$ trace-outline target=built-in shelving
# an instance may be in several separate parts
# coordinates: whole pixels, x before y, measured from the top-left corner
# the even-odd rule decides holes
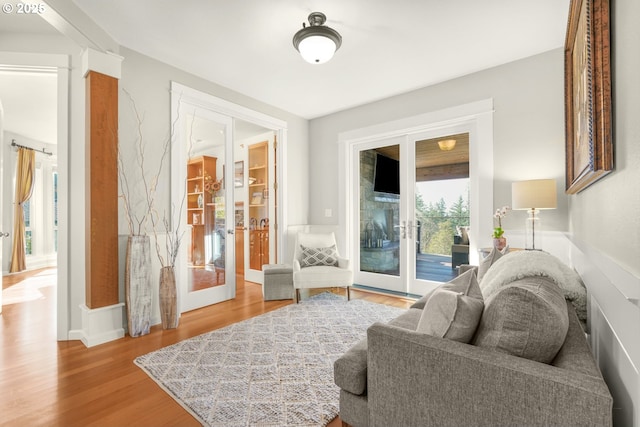
[[[268,150],[269,146],[267,141],[254,144],[249,146],[249,163],[248,167],[249,179],[249,192],[248,196],[249,206],[249,243],[250,247],[249,252],[249,267],[253,270],[261,270],[263,264],[269,264],[269,204],[268,181],[269,177],[268,172]]]
[[[206,236],[210,234],[214,227],[215,216],[214,218],[215,207],[212,194],[204,189],[208,180],[216,181],[216,157],[202,156],[189,159],[187,166],[187,178],[186,182],[187,190],[187,223],[191,228],[191,245],[189,249],[188,262],[194,266],[203,266],[210,261],[211,255],[207,253],[207,246],[205,243]]]

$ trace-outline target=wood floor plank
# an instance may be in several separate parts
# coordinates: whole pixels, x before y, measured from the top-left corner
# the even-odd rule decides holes
[[[139,368],[132,362],[136,357],[194,336],[216,329],[292,304],[292,300],[274,301],[263,301],[260,285],[239,280],[235,299],[183,314],[177,329],[164,331],[160,325],[152,326],[150,334],[135,338],[128,337],[87,349],[80,341],[56,342],[56,329],[55,284],[43,287],[41,277],[56,279],[49,269],[3,277],[3,291],[15,293],[16,287],[25,286],[25,301],[4,305],[0,322],[0,425],[5,426],[169,426],[198,426],[198,422]],[[358,299],[405,308],[412,304],[413,300],[362,291],[353,289],[351,293],[352,299]],[[31,289],[26,280],[37,276],[39,283]],[[302,294],[304,299],[311,295],[325,290],[312,290]],[[336,293],[344,296],[344,289],[330,289]],[[341,421],[337,418],[329,426],[339,426]]]

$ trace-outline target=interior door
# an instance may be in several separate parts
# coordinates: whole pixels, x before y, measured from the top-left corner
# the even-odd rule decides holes
[[[0,102],[0,246],[3,244],[2,240],[10,235],[7,231],[1,229],[1,225],[3,224],[2,218],[3,208],[3,175],[4,171],[3,166],[3,149],[4,145],[3,136],[4,114],[1,99]],[[0,248],[0,266],[4,266],[3,262],[2,253],[3,252]],[[0,313],[2,313],[2,292],[0,289]]]
[[[260,284],[263,280],[262,265],[275,262],[277,248],[275,220],[276,216],[276,197],[274,187],[276,174],[275,163],[275,152],[274,148],[275,138],[273,131],[260,136],[257,141],[248,144],[247,155],[247,184],[248,190],[246,194],[245,213],[245,254],[244,258],[245,264],[244,272],[246,280]]]
[[[230,299],[235,296],[236,277],[235,272],[234,206],[233,201],[234,183],[232,118],[181,101],[177,125],[179,154],[178,181],[183,184],[182,188],[174,187],[178,196],[185,194],[184,201],[174,199],[174,203],[184,204],[181,226],[185,231],[176,268],[177,281],[181,286],[181,312],[187,311]]]

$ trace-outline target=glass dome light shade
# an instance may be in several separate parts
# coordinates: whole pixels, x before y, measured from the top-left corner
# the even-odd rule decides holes
[[[319,64],[324,63],[331,59],[336,51],[340,48],[342,40],[341,35],[335,30],[327,26],[323,25],[326,20],[326,16],[320,12],[313,12],[308,16],[309,26],[303,24],[303,28],[296,32],[293,38],[293,45],[298,50],[305,61],[314,64]]]
[[[333,56],[336,50],[336,45],[332,40],[322,35],[308,36],[300,42],[298,48],[299,51],[304,60],[313,64],[321,64],[330,60]]]

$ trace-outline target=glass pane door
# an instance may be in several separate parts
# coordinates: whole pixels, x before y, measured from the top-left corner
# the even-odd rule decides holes
[[[276,262],[277,244],[275,223],[276,213],[275,174],[276,170],[275,157],[275,132],[269,131],[246,141],[247,151],[248,175],[245,210],[246,225],[245,238],[245,276],[246,280],[257,283],[262,283],[263,278],[262,265]]]
[[[412,137],[413,151],[411,170],[415,172],[412,185],[413,215],[415,246],[411,259],[412,280],[409,286],[409,292],[421,295],[439,284],[450,280],[457,276],[459,265],[469,263],[469,239],[468,235],[470,219],[469,200],[469,133],[461,133],[428,138]]]
[[[406,222],[401,220],[404,216],[404,210],[401,203],[401,193],[400,140],[386,140],[357,147],[353,159],[357,164],[353,166],[359,171],[359,179],[355,180],[354,194],[358,194],[356,222],[353,228],[358,234],[358,244],[356,250],[356,260],[355,283],[378,288],[401,292],[405,289],[403,277],[405,273],[404,264],[405,254]]]
[[[420,135],[410,135],[355,145],[352,154],[354,170],[359,172],[352,191],[357,197],[353,209],[355,219],[352,228],[354,232],[356,268],[354,272],[355,283],[362,286],[422,296],[441,283],[449,281],[457,275],[459,264],[469,262],[469,133],[446,134],[436,133]]]
[[[184,205],[182,257],[179,258],[179,267],[177,283],[181,284],[181,311],[187,311],[232,298],[235,294],[234,251],[235,242],[232,234],[234,229],[234,209],[227,209],[227,205],[233,207],[233,166],[232,157],[231,118],[203,109],[190,106],[182,106],[178,128],[180,135],[179,142],[182,151],[185,177],[183,190],[185,195]]]

